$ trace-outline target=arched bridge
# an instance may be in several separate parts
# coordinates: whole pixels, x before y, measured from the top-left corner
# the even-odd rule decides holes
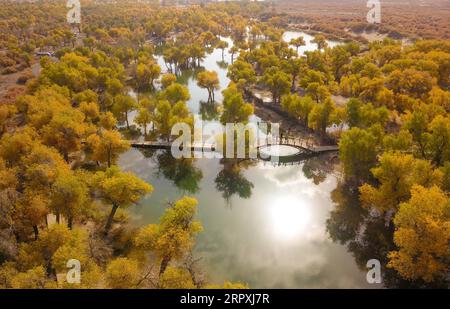
[[[323,146],[313,145],[304,140],[300,139],[290,138],[286,138],[286,139],[270,141],[258,146],[258,149],[271,146],[287,146],[295,148],[304,153],[314,154],[318,154],[326,152],[336,151],[340,150],[337,145],[329,145]]]
[[[300,139],[287,138],[285,139],[279,139],[271,141],[265,141],[264,144],[257,146],[258,150],[265,147],[281,145],[279,146],[289,146],[298,149],[301,153],[306,154],[313,155],[327,152],[338,151],[338,145],[332,145],[322,146],[312,145],[305,141]],[[159,149],[164,149],[169,150],[172,146],[172,142],[168,141],[130,141],[132,147],[136,148]],[[191,151],[216,151],[215,146],[211,144],[197,143],[193,143],[187,147],[189,147]]]

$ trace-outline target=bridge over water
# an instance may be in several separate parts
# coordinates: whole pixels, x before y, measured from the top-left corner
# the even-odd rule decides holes
[[[279,139],[272,141],[266,141],[262,144],[257,146],[258,152],[259,154],[263,148],[274,146],[288,146],[298,150],[297,154],[283,155],[279,155],[279,157],[289,157],[293,158],[299,156],[303,157],[308,156],[313,156],[328,152],[338,151],[338,145],[328,145],[322,146],[312,145],[305,141],[300,139],[290,138],[286,138],[281,140]],[[172,142],[168,141],[131,141],[131,146],[134,148],[170,150],[172,146]],[[215,144],[197,143],[193,143],[189,145],[182,145],[185,147],[189,147],[190,151],[209,152],[216,152]]]

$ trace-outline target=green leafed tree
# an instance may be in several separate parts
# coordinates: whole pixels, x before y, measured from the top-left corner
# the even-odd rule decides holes
[[[347,179],[357,183],[360,183],[369,178],[370,174],[370,169],[376,164],[377,154],[377,145],[378,147],[377,138],[370,131],[357,128],[353,128],[343,134],[339,143],[339,155],[344,168],[345,176]]]
[[[220,120],[223,124],[228,123],[233,123],[248,122],[249,117],[253,114],[253,106],[250,104],[245,102],[242,95],[237,88],[235,84],[231,83],[228,88],[223,91],[223,112],[221,116]]]

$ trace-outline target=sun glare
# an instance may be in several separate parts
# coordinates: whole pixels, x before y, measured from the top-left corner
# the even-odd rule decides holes
[[[308,207],[301,199],[294,197],[283,197],[276,200],[271,206],[270,213],[274,234],[283,238],[289,238],[301,235],[306,229],[310,220],[311,215]]]

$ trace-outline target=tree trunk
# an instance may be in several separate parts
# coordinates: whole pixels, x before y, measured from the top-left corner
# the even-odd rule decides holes
[[[39,232],[38,227],[37,225],[33,225],[33,229],[35,237],[35,240],[38,240],[39,236]]]
[[[113,206],[110,214],[108,218],[107,223],[106,223],[104,232],[105,236],[108,235],[109,232],[111,228],[113,219],[116,212],[119,206],[120,205],[113,204]]]
[[[68,227],[71,231],[73,224],[73,218],[74,217],[70,216],[68,218]]]
[[[170,256],[167,256],[163,258],[161,262],[159,276],[161,276],[163,274],[167,267],[169,262],[170,262],[171,259]]]
[[[425,148],[421,140],[418,141],[418,142],[421,154],[424,159],[426,158],[425,149]]]
[[[110,144],[108,147],[108,158],[107,160],[108,168],[112,167],[111,166],[112,161],[111,157],[112,157],[111,151],[112,153],[111,146]]]
[[[56,215],[56,221],[59,225],[60,221],[60,216],[59,211]]]
[[[213,101],[213,97],[212,93],[210,89],[208,89],[208,102],[212,102]]]
[[[67,152],[64,152],[63,156],[65,161],[67,162],[65,163],[69,163],[69,156]]]
[[[128,130],[129,128],[128,113],[129,112],[125,112],[126,124]]]
[[[294,93],[295,91],[295,86],[296,76],[293,76],[293,78],[291,88],[291,93]]]

